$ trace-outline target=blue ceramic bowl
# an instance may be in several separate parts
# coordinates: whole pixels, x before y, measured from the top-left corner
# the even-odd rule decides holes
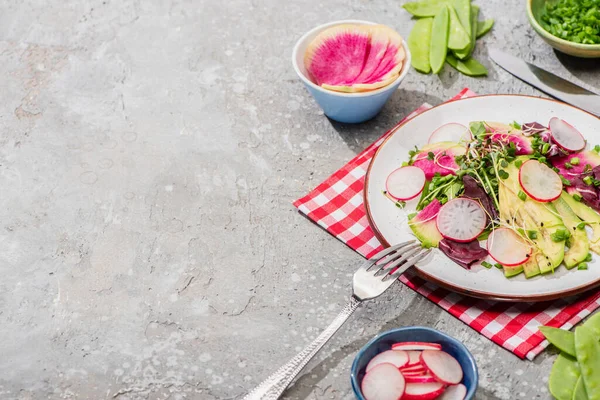
[[[402,42],[406,55],[401,72],[396,80],[389,85],[373,91],[358,93],[344,93],[327,90],[315,84],[308,78],[304,64],[304,55],[308,45],[321,31],[334,25],[347,24],[353,24],[376,25],[372,22],[357,20],[341,20],[319,26],[305,34],[296,44],[293,51],[292,60],[294,69],[308,90],[322,109],[325,115],[334,120],[344,123],[360,123],[373,118],[379,113],[387,101],[399,86],[401,82],[409,71],[411,62],[411,54],[405,41]]]
[[[462,367],[464,376],[462,383],[467,387],[467,394],[464,400],[470,400],[474,398],[478,383],[478,370],[473,356],[463,344],[457,340],[441,332],[431,328],[414,326],[395,329],[379,334],[370,341],[360,350],[355,358],[351,368],[351,385],[358,400],[365,400],[360,389],[360,384],[365,374],[365,368],[369,361],[376,355],[382,352],[390,349],[393,343],[410,341],[431,342],[441,344],[442,350],[455,357]]]

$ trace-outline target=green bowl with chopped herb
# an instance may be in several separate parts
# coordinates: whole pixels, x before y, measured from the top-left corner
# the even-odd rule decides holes
[[[552,47],[566,54],[583,58],[600,58],[600,0],[528,0],[527,5],[528,18],[535,31]]]

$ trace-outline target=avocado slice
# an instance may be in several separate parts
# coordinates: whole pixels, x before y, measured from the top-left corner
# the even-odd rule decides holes
[[[589,253],[590,247],[589,241],[585,229],[579,229],[578,226],[582,221],[581,220],[562,197],[560,198],[552,202],[552,203],[556,210],[560,215],[565,225],[571,234],[571,236],[567,241],[568,249],[565,253],[564,258],[564,263],[569,270],[584,261]],[[565,192],[564,194],[568,196]]]
[[[528,260],[528,261],[523,264],[523,270],[526,277],[527,278],[531,278],[540,274],[541,272],[536,259],[536,254],[534,253]]]
[[[441,208],[441,203],[436,199],[428,205],[410,220],[408,222],[410,228],[416,237],[420,240],[422,247],[426,248],[437,247],[439,243],[443,238],[438,229],[436,223],[437,214]]]
[[[564,200],[567,204],[575,213],[581,219],[592,228],[592,236],[589,240],[589,248],[596,253],[600,255],[600,215],[589,207],[581,202],[575,200],[572,196],[565,192],[563,192],[560,198]]]
[[[516,276],[520,274],[524,271],[524,264],[520,264],[522,265],[512,266],[503,266],[504,273],[505,277],[509,278],[512,277]]]

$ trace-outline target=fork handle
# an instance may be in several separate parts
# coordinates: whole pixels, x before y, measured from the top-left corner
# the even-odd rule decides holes
[[[342,310],[328,327],[312,342],[293,358],[244,397],[243,400],[277,400],[293,380],[316,354],[346,321],[359,305],[362,302],[353,296],[349,302]]]

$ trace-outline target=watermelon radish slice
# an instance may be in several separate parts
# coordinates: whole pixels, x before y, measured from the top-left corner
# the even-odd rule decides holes
[[[407,383],[405,388],[404,395],[401,400],[431,400],[435,399],[443,393],[445,388],[444,384],[439,382],[433,382],[429,383]]]
[[[549,202],[557,199],[563,191],[563,184],[559,175],[552,169],[536,160],[530,160],[522,164],[519,173],[519,182],[524,191],[532,198],[540,202]]]
[[[512,230],[508,228],[501,227],[493,230],[490,234],[487,240],[487,249],[490,256],[497,262],[505,266],[514,266],[522,264],[527,261],[532,250],[530,246],[524,242],[521,237]]]
[[[423,351],[421,355],[421,362],[426,366],[430,373],[432,375],[440,382],[447,384],[456,384],[460,383],[463,377],[463,372],[461,366],[455,358],[443,351]]]
[[[422,191],[426,182],[425,173],[420,168],[413,166],[406,166],[394,170],[388,177],[386,181],[386,189],[387,193],[397,200],[409,200],[419,195]]]
[[[580,132],[572,126],[563,120],[553,116],[550,120],[549,124],[552,140],[561,148],[569,152],[574,152],[582,150],[586,146],[586,141]]]
[[[383,25],[378,25],[371,28],[371,35],[370,48],[362,70],[355,81],[358,82],[366,82],[373,74],[377,70],[385,56],[388,46],[393,35],[390,32],[390,31],[397,35],[394,31]],[[398,39],[394,37],[394,41]]]
[[[405,351],[397,350],[389,350],[378,354],[370,360],[366,367],[366,372],[368,372],[372,369],[378,365],[385,363],[391,364],[398,368],[405,366],[408,362],[408,355]]]
[[[487,224],[487,216],[484,210],[477,201],[466,198],[458,198],[450,201],[441,207],[437,220],[437,228],[443,237],[459,242],[470,242],[476,239],[483,231]]]
[[[469,141],[473,139],[470,130],[465,126],[458,123],[448,123],[443,125],[435,130],[428,139],[428,143],[449,142],[456,142],[456,143]]]
[[[427,179],[430,180],[437,174],[444,176],[453,174],[460,169],[455,160],[456,156],[464,155],[467,152],[465,146],[454,142],[441,142],[437,143],[432,143],[424,146],[418,154],[413,157],[413,165],[422,169],[425,173]],[[433,153],[433,159],[431,159],[430,153]]]
[[[397,368],[391,364],[385,363],[377,366],[365,374],[361,384],[361,391],[366,400],[398,400],[403,396],[405,389],[405,379]]]
[[[403,374],[405,379],[406,383],[422,383],[437,382],[436,378],[431,375],[415,375],[417,376],[407,375]]]
[[[451,385],[447,387],[442,396],[439,397],[438,400],[464,400],[467,393],[466,387],[462,383],[457,385]]]
[[[441,350],[441,345],[437,343],[421,342],[398,342],[400,343],[395,343],[391,346],[393,350],[406,350],[404,351],[413,350],[419,350],[417,351],[426,350]]]
[[[406,367],[408,367],[416,365],[420,365],[420,357],[421,351],[411,350],[412,351],[407,351],[407,353],[409,357],[409,361]]]

